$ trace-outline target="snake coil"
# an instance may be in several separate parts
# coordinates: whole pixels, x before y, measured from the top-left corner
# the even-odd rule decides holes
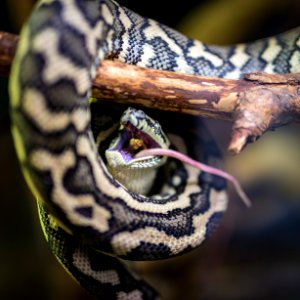
[[[152,20],[143,18],[111,0],[41,0],[23,29],[12,71],[10,82],[12,129],[18,156],[27,181],[37,198],[44,233],[56,257],[75,278],[94,296],[109,299],[155,299],[159,296],[149,285],[131,274],[116,257],[131,260],[161,259],[184,253],[196,247],[214,230],[227,206],[226,185],[224,180],[193,169],[171,160],[161,172],[162,183],[156,189],[156,193],[147,196],[131,192],[114,179],[107,170],[102,154],[120,113],[119,109],[101,105],[92,106],[91,111],[88,102],[92,81],[99,63],[106,57],[139,66],[189,73],[232,78],[237,78],[243,73],[259,70],[271,72],[300,72],[300,35],[299,28],[281,35],[252,43],[238,45],[226,48],[206,45],[198,41],[192,40],[169,28]],[[160,113],[157,118],[170,139],[172,146],[194,158],[215,165],[220,164],[220,156],[211,137],[198,119]],[[95,140],[101,132],[101,143],[96,145]]]

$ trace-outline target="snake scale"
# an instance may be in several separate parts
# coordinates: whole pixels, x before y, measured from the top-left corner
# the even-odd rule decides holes
[[[195,248],[214,231],[227,207],[226,183],[224,179],[192,168],[172,159],[159,169],[153,190],[148,196],[136,193],[123,186],[108,172],[104,152],[117,129],[116,124],[121,115],[120,108],[106,105],[89,104],[91,85],[97,67],[104,57],[145,67],[195,74],[232,78],[239,78],[241,74],[257,70],[279,73],[300,71],[300,28],[295,29],[277,36],[251,43],[227,47],[210,46],[188,38],[173,30],[153,20],[144,18],[110,0],[42,0],[37,5],[22,31],[10,79],[12,130],[19,159],[26,179],[38,200],[38,206],[43,229],[47,240],[55,256],[71,275],[96,298],[107,299],[158,299],[159,295],[153,288],[133,274],[120,260],[150,260],[167,258],[187,252]],[[154,114],[170,140],[172,147],[194,158],[216,166],[220,165],[221,159],[215,143],[199,119],[158,112]]]

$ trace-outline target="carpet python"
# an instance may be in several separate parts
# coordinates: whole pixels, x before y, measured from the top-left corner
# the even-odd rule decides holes
[[[116,180],[108,171],[104,153],[117,133],[117,121],[121,116],[120,106],[114,107],[102,104],[89,104],[91,85],[97,67],[104,57],[144,67],[219,77],[238,78],[241,74],[259,70],[273,73],[300,72],[300,28],[295,29],[277,36],[251,43],[225,47],[212,46],[190,39],[171,29],[150,19],[144,18],[110,0],[41,0],[37,5],[22,31],[10,79],[12,130],[18,156],[27,181],[38,200],[38,207],[45,236],[55,256],[71,275],[96,298],[107,299],[158,299],[159,295],[154,289],[130,271],[120,260],[151,260],[167,258],[187,252],[195,248],[214,231],[226,209],[227,204],[226,183],[224,179],[196,170],[170,158],[157,172],[153,186],[148,196],[130,191]],[[171,143],[171,147],[214,166],[220,165],[220,155],[213,140],[198,118],[149,111],[148,114],[158,120]]]

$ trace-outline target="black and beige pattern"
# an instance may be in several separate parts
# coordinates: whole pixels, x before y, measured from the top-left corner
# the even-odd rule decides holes
[[[236,78],[245,72],[264,70],[270,72],[300,72],[300,28],[281,35],[260,41],[226,48],[211,46],[187,38],[171,29],[152,20],[143,18],[110,0],[41,0],[23,29],[10,79],[12,127],[16,148],[26,179],[39,201],[40,214],[45,235],[54,253],[58,259],[75,278],[96,297],[110,299],[154,299],[158,297],[155,291],[130,273],[121,263],[119,258],[134,260],[162,259],[181,254],[195,248],[214,230],[227,206],[226,185],[223,179],[195,170],[171,159],[160,169],[151,194],[147,196],[130,191],[113,178],[107,170],[104,152],[113,135],[116,121],[122,115],[117,109],[93,104],[91,111],[88,102],[92,80],[98,64],[106,57],[141,66],[187,73]],[[160,113],[156,116],[174,147],[194,158],[216,166],[220,163],[220,156],[214,143],[198,119]]]

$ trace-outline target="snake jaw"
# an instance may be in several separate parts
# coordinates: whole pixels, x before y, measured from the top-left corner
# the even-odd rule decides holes
[[[118,167],[123,165],[130,166],[134,167],[134,163],[138,163],[149,159],[141,158],[136,158],[137,153],[143,150],[155,148],[163,148],[164,145],[160,144],[145,132],[137,128],[132,124],[130,122],[126,122],[126,124],[121,124],[118,136],[112,142],[110,146],[105,153],[108,163],[112,167]]]
[[[169,141],[163,132],[159,124],[148,116],[142,111],[129,108],[124,113],[121,119],[118,135],[111,143],[105,154],[107,161],[107,167],[112,176],[116,179],[123,185],[133,192],[140,194],[147,194],[151,188],[154,182],[158,168],[166,162],[167,158],[163,156],[135,157],[139,152],[153,148],[168,149],[169,145]]]
[[[112,168],[117,168],[125,166],[128,167],[135,168],[152,167],[158,167],[166,161],[166,158],[157,156],[158,157],[137,158],[136,155],[139,151],[155,148],[162,148],[167,149],[169,146],[169,141],[159,125],[159,123],[148,116],[143,111],[129,108],[122,114],[118,135],[111,143],[109,147],[105,152],[108,164]]]

